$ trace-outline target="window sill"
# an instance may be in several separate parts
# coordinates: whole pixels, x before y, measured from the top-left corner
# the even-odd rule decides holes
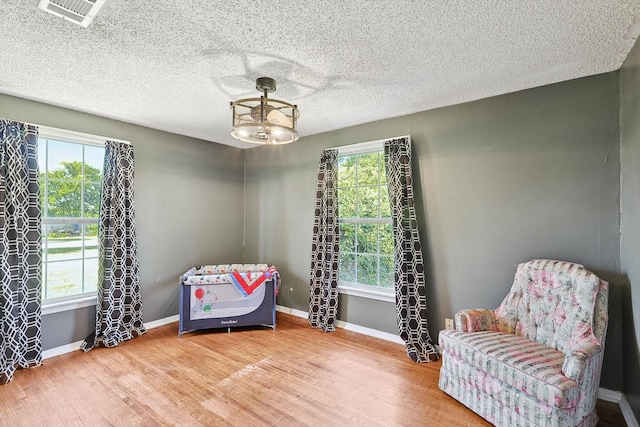
[[[338,292],[343,294],[366,298],[395,303],[395,289],[377,289],[368,287],[360,286],[349,284],[342,284],[338,283]]]
[[[44,301],[42,304],[42,315],[46,315],[66,311],[73,310],[85,307],[95,306],[97,302],[97,293],[93,293],[87,294],[64,298],[60,298]]]

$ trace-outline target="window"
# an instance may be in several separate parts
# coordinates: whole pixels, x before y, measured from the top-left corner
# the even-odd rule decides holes
[[[42,297],[46,307],[61,301],[91,297],[94,304],[98,277],[98,227],[102,170],[104,155],[104,139],[81,134],[40,127],[38,146],[38,161],[40,172],[40,191],[42,222]]]
[[[383,150],[380,142],[355,146],[351,149],[340,149],[338,161],[338,200],[340,231],[340,259],[339,292],[389,301],[394,301],[394,268],[393,235],[391,212],[389,201]]]

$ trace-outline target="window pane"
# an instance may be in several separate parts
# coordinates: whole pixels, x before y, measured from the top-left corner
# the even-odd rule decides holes
[[[357,156],[349,156],[345,157],[339,157],[338,162],[338,187],[352,186],[356,185],[356,162]]]
[[[45,255],[47,251],[47,234],[48,226],[45,224],[41,224],[41,229],[42,247],[42,251],[43,255]]]
[[[380,218],[392,218],[391,209],[389,198],[389,193],[386,184],[380,187]]]
[[[384,156],[384,153],[380,153],[379,170],[380,183],[382,184],[386,184],[387,180],[386,172],[386,168]]]
[[[43,266],[43,285],[46,289],[44,295],[48,298],[53,298],[96,291],[98,272],[98,251],[97,224],[52,224],[43,227],[43,248],[45,255]],[[83,264],[84,266],[84,280],[83,277]]]
[[[379,200],[378,196],[379,186],[369,186],[367,187],[358,187],[358,218],[378,218],[378,212]]]
[[[379,253],[386,255],[393,255],[393,229],[392,224],[379,224]]]
[[[83,178],[86,182],[90,182],[94,183],[99,184],[101,183],[102,171],[99,169],[86,164],[84,166],[84,171]]]
[[[86,224],[85,227],[85,237],[91,237],[96,238],[96,242],[97,242],[98,230],[98,225],[97,223],[95,224]]]
[[[378,185],[379,183],[378,172],[379,168],[378,161],[378,152],[374,153],[363,154],[358,156],[358,185]]]
[[[91,170],[94,169],[98,171],[98,176],[100,175],[103,168],[104,160],[104,148],[102,147],[84,146],[85,152],[85,167]],[[97,180],[87,173],[87,177],[84,179],[93,180]]]
[[[42,244],[42,287],[43,291],[42,295],[46,297],[46,291],[45,293],[46,283],[46,264],[49,250],[48,231],[49,225],[42,224],[41,228]]]
[[[45,204],[46,186],[46,182],[43,178],[44,176],[44,172],[40,171],[39,188],[40,192],[39,197],[40,197],[41,215],[42,217],[46,217]]]
[[[67,181],[49,180],[47,183],[47,197],[48,207],[47,212],[49,217],[81,217],[81,196],[82,184],[78,181]]]
[[[357,260],[357,275],[358,283],[366,285],[374,286],[378,286],[377,271],[377,261],[378,257],[374,255],[358,255]]]
[[[46,288],[45,284],[47,281],[47,264],[43,262],[41,272],[42,276],[42,283],[43,283],[41,296],[44,300],[48,297]]]
[[[346,253],[340,252],[340,261],[339,280],[354,283],[356,282],[356,272],[355,255],[352,253]]]
[[[356,189],[352,187],[348,187],[346,188],[341,188],[338,190],[339,216],[342,218],[352,218],[356,217]]]
[[[394,288],[394,258],[391,256],[381,256],[379,260],[380,266],[380,286],[387,288]]]
[[[99,214],[100,200],[101,186],[100,182],[86,182],[84,190],[84,218],[98,218]]]
[[[82,246],[82,230],[79,224],[52,224],[47,226],[47,233],[48,255],[68,253],[75,251],[80,251]]]
[[[97,228],[98,224],[83,224],[84,240],[84,256],[85,258],[98,256],[98,245]]]
[[[41,193],[41,207],[44,221],[55,222],[55,218],[95,218],[95,224],[66,223],[60,224],[43,224],[43,294],[46,299],[76,295],[96,290],[98,274],[98,222],[104,153],[104,147],[47,139],[45,133],[39,140],[38,161],[39,159]]]
[[[47,264],[47,293],[46,291],[47,298],[55,298],[83,293],[82,292],[82,260],[75,260],[71,261],[51,262]]]
[[[76,163],[81,165],[83,160],[83,156],[82,152],[83,146],[80,144],[73,143],[54,140],[48,140],[48,160],[47,167],[50,174],[54,171],[65,169],[64,163]],[[41,166],[42,171],[43,169],[44,162]]]
[[[98,258],[85,258],[84,263],[84,292],[92,292],[97,290],[98,274]]]
[[[340,223],[340,251],[351,252],[355,252],[355,224],[345,223]]]
[[[378,238],[377,233],[377,224],[357,224],[357,250],[356,252],[360,253],[364,253],[373,254],[377,253],[377,242]]]
[[[47,141],[46,139],[39,139],[38,142],[38,165],[41,176],[43,176],[46,169],[47,161],[46,163]]]
[[[391,219],[387,182],[384,160],[384,153],[380,151],[339,158],[338,180],[339,184],[338,194],[339,214],[341,219],[340,246],[340,281],[355,283],[367,286],[393,288],[393,267],[394,261],[392,224],[369,223],[371,219],[386,218]],[[347,223],[343,221],[349,219]]]

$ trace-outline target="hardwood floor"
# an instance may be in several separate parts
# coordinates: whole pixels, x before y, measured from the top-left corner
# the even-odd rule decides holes
[[[177,425],[184,426],[301,426],[387,426],[400,425],[423,426],[489,426],[486,422],[437,388],[440,363],[415,364],[406,357],[403,346],[341,329],[333,333],[324,333],[309,327],[306,320],[279,313],[277,329],[255,328],[238,329],[231,333],[221,330],[189,333],[178,339],[176,323],[153,329],[146,334],[112,349],[98,348],[88,353],[76,352],[46,360],[42,367],[17,371],[13,382],[0,387],[0,426],[102,426],[106,425],[133,426]],[[601,426],[621,426],[614,407],[606,407],[603,414],[600,401]]]

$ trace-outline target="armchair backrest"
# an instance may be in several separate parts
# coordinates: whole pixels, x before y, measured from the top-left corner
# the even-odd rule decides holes
[[[574,348],[587,342],[602,345],[606,330],[608,284],[579,264],[549,260],[537,259],[518,265],[511,290],[500,305],[495,311],[497,328],[501,331],[517,334],[567,353]]]

